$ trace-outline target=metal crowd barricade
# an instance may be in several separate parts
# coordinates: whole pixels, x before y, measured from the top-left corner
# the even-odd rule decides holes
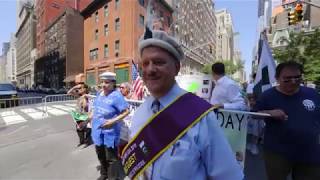
[[[74,101],[78,98],[72,95],[64,94],[59,94],[57,95],[48,95],[43,98],[44,105],[43,106],[43,115],[46,116],[48,115],[48,104],[57,103],[57,102],[70,101]]]
[[[139,100],[125,99],[128,103],[130,108],[130,110],[134,110],[138,108],[144,101]]]
[[[0,109],[7,108],[12,108],[20,106],[25,106],[35,104],[39,104],[43,103],[43,98],[41,96],[38,96],[34,97],[22,97],[14,98],[0,99]]]
[[[132,122],[132,118],[135,111],[143,102],[143,101],[129,99],[125,99],[128,103],[129,104],[129,108],[130,112],[129,115],[124,118],[122,122],[120,133],[120,139],[123,141],[127,142],[129,139],[129,129],[131,126]]]

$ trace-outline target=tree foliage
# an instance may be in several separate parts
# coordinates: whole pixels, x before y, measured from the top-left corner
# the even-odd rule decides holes
[[[310,33],[306,33],[302,32],[298,33],[291,33],[289,38],[289,43],[287,47],[283,49],[274,49],[274,57],[279,63],[288,61],[293,60],[297,62],[302,64],[304,69],[304,79],[307,81],[312,81],[316,83],[316,84],[320,84],[320,49],[319,51],[320,45],[320,32],[317,28],[314,32]]]

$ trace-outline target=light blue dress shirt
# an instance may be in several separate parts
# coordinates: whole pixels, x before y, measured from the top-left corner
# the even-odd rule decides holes
[[[106,96],[104,94],[98,93],[93,103],[93,112],[92,127],[92,131],[91,135],[95,145],[103,145],[114,148],[119,143],[121,123],[116,123],[113,127],[109,129],[104,129],[100,127],[106,122],[106,121],[119,115],[123,111],[128,108],[128,104],[122,95],[119,91],[114,90]]]
[[[157,159],[153,164],[150,175],[153,180],[201,180],[211,179],[218,180],[243,180],[243,173],[241,167],[237,162],[229,144],[226,139],[221,128],[219,126],[214,112],[211,112],[204,117],[172,146]],[[151,107],[154,97],[148,97],[145,101],[136,111],[132,120],[132,125],[130,129],[130,139],[142,128],[144,124],[153,114]],[[166,106],[177,97],[187,92],[185,91],[175,84],[167,94],[159,99],[160,103],[160,109]],[[167,132],[164,128],[163,133]]]

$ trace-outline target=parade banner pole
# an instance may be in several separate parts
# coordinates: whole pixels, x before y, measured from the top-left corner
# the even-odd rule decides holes
[[[218,109],[218,111],[223,112],[233,113],[242,114],[257,116],[266,117],[271,117],[271,115],[266,113],[251,112],[247,111],[230,110],[222,109]]]

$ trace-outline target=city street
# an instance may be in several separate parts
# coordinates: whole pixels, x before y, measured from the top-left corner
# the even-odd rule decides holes
[[[81,147],[77,148],[78,139],[72,119],[68,112],[67,107],[71,108],[74,104],[70,103],[61,103],[57,104],[49,105],[48,117],[36,119],[35,113],[22,113],[27,109],[37,109],[37,107],[30,107],[26,106],[7,110],[1,109],[0,112],[0,179],[96,179],[99,175],[97,168],[98,162],[93,145],[86,148]],[[247,180],[266,180],[265,176],[263,164],[260,156],[253,156],[249,153],[247,153],[246,165],[245,172]],[[3,120],[10,116],[14,119],[24,119],[24,121],[10,122],[13,124],[9,124]]]
[[[0,154],[1,158],[0,165],[0,179],[96,179],[99,174],[95,167],[99,164],[98,163],[93,146],[90,146],[84,149],[81,146],[77,148],[78,140],[74,124],[70,116],[66,113],[65,115],[55,116],[49,113],[49,117],[44,119],[35,120],[25,117],[28,121],[12,125],[0,124]],[[3,116],[3,110],[0,110],[1,111]]]

